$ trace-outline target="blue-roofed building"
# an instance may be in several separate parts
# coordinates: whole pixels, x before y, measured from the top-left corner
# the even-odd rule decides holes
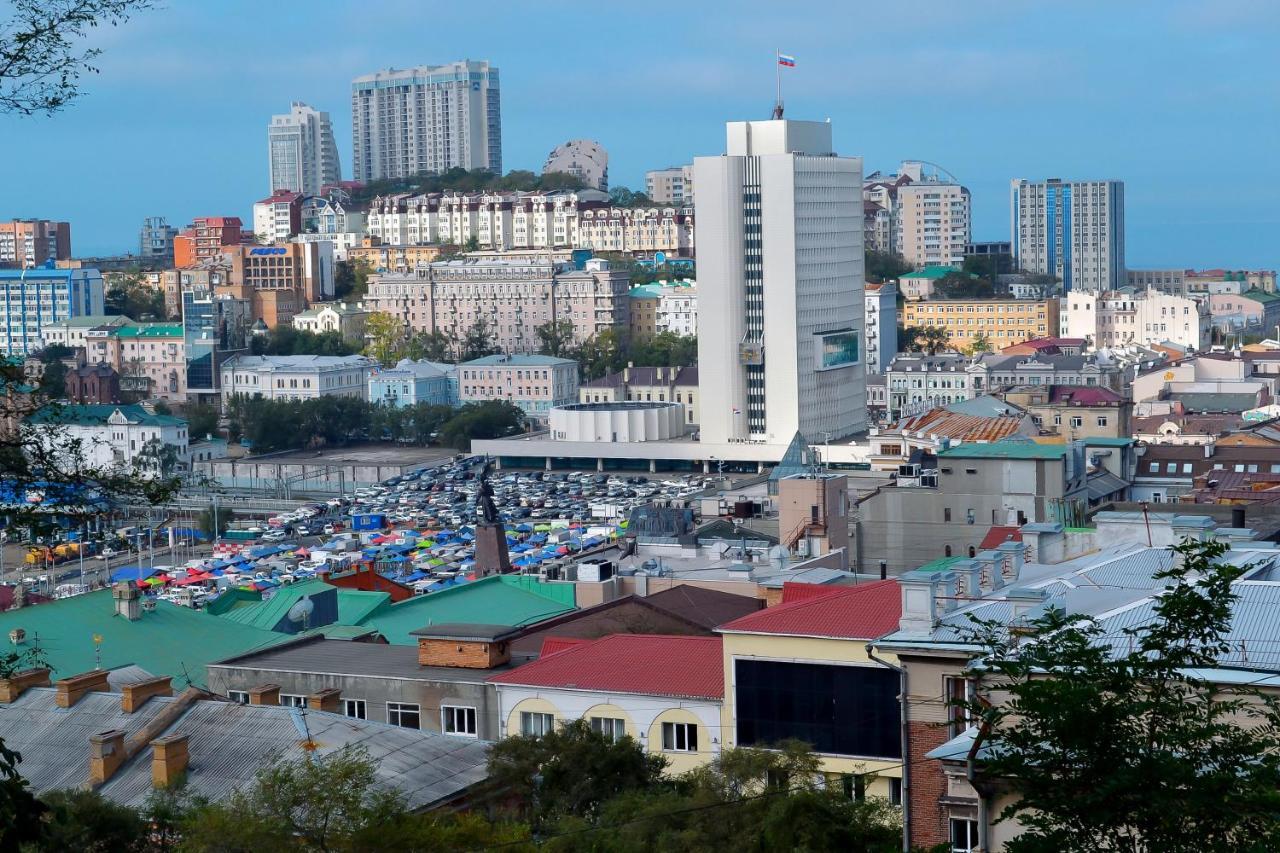
[[[499,400],[511,403],[522,409],[530,420],[545,424],[553,407],[577,402],[579,386],[579,363],[569,359],[542,355],[498,354],[458,364],[460,402],[465,403]]]
[[[435,405],[458,406],[457,385],[457,369],[455,365],[439,364],[424,360],[401,359],[394,367],[378,367],[373,369],[369,378],[369,400],[373,403],[383,403],[393,407],[410,407],[421,403]]]
[[[97,269],[58,269],[41,267],[17,270],[0,269],[0,353],[12,356],[25,356],[43,348],[42,329],[84,316],[103,314],[105,293],[102,276]]]

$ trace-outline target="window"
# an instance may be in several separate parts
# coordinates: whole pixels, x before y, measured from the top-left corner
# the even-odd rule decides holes
[[[902,779],[891,777],[888,779],[889,787],[889,800],[892,805],[898,806],[902,806]]]
[[[1160,467],[1159,462],[1150,462],[1149,465],[1149,473],[1159,473]]]
[[[442,721],[441,730],[446,734],[473,737],[477,737],[476,711],[475,707],[447,706],[441,706]]]
[[[673,752],[694,752],[698,751],[697,734],[697,725],[689,723],[662,723],[663,750]]]
[[[306,708],[308,698],[304,695],[288,694],[280,694],[280,705],[286,707]]]
[[[625,737],[625,723],[623,719],[606,717],[591,717],[590,724],[592,730],[602,734],[608,739],[612,741],[617,741]]]
[[[944,522],[951,522],[951,508],[944,508]]]
[[[951,818],[950,825],[951,845],[950,849],[951,853],[973,853],[978,850],[978,828],[976,820]]]
[[[366,701],[362,699],[342,699],[343,715],[358,719],[367,719],[367,708]]]
[[[955,737],[967,730],[970,726],[969,709],[962,704],[968,700],[968,681],[962,676],[945,676],[943,680],[944,684],[944,693],[947,704],[946,710],[949,729],[949,737]]]
[[[521,735],[532,736],[540,736],[550,733],[554,726],[554,716],[550,714],[533,712],[522,712],[520,716]]]
[[[1078,428],[1082,427],[1083,423],[1083,418],[1079,416],[1072,416],[1070,422],[1072,428]]]
[[[228,692],[228,697],[230,700],[239,704],[245,705],[249,704],[249,696],[248,692],[242,691],[232,690]]]
[[[1106,427],[1108,424],[1108,420],[1107,416],[1097,416],[1096,421],[1096,425],[1099,427]]]
[[[842,779],[843,791],[846,798],[857,801],[864,801],[866,794],[866,779],[864,775],[860,774],[843,774]]]
[[[417,704],[388,702],[387,707],[387,720],[390,724],[406,728],[421,729],[420,706]]]

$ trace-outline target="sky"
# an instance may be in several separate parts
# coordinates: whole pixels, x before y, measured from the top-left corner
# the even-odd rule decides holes
[[[1280,66],[1274,61],[1280,4],[1271,0],[872,0],[800,3],[733,0],[588,2],[499,0],[483,5],[412,0],[161,0],[162,7],[139,15],[122,27],[93,31],[92,43],[104,51],[81,99],[53,118],[0,116],[0,219],[19,216],[70,220],[76,255],[135,252],[142,218],[160,214],[179,227],[199,215],[238,215],[249,222],[253,202],[268,194],[265,126],[296,99],[331,113],[345,172],[350,177],[350,80],[378,69],[486,58],[501,69],[504,168],[538,170],[552,147],[571,138],[595,138],[609,151],[611,183],[642,188],[644,171],[724,151],[724,121],[768,117],[774,97],[776,51],[795,56],[797,68],[782,70],[787,117],[831,120],[838,153],[863,157],[865,170],[893,171],[901,159],[930,160],[956,176],[972,191],[974,240],[1009,240],[1009,179],[1122,179],[1126,186],[1128,266],[1270,268],[1280,267],[1280,153]]]

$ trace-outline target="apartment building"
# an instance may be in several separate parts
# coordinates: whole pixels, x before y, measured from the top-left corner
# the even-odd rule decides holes
[[[559,145],[548,155],[542,170],[543,174],[554,173],[568,174],[580,180],[589,187],[601,191],[608,192],[608,153],[600,144],[592,140],[576,139]]]
[[[184,330],[182,324],[146,323],[117,326],[101,326],[87,331],[83,339],[88,363],[106,363],[119,373],[121,392],[139,399],[155,399],[185,403],[187,395],[187,361]]]
[[[41,347],[56,345],[66,346],[70,349],[84,349],[86,337],[91,331],[99,327],[118,327],[132,324],[134,321],[127,317],[119,315],[85,315],[46,325],[41,329]]]
[[[901,186],[908,184],[913,180],[912,174],[904,171],[894,175],[884,175],[877,171],[866,175],[863,182],[864,222],[868,237],[867,248],[884,253],[898,252],[898,191]]]
[[[268,128],[269,176],[271,192],[289,191],[311,196],[319,195],[323,187],[341,182],[341,167],[329,113],[316,110],[303,102],[293,102],[289,113],[272,116]]]
[[[353,179],[360,182],[411,177],[423,173],[441,174],[453,168],[484,169],[501,175],[502,169],[500,90],[498,69],[487,61],[465,60],[444,65],[385,70],[355,78],[352,83]]]
[[[898,186],[895,213],[897,220],[894,230],[896,252],[914,266],[962,264],[966,246],[971,238],[971,203],[968,188],[933,176]]]
[[[215,292],[250,300],[253,316],[269,328],[288,323],[311,304],[333,294],[334,261],[332,243],[289,243],[271,246],[248,245],[228,247],[223,253],[230,263],[230,273],[226,284],[214,287]]]
[[[1134,343],[1148,345],[1168,342],[1195,351],[1207,349],[1211,341],[1212,318],[1207,301],[1172,295],[1153,290],[1139,292],[1127,289],[1119,291],[1093,292],[1070,292],[1061,298],[1061,335],[1088,339],[1094,347],[1115,346]]]
[[[690,165],[669,167],[646,172],[645,182],[646,194],[652,202],[659,205],[692,206],[694,201],[693,167]]]
[[[493,355],[458,364],[459,400],[464,404],[496,400],[508,402],[520,408],[531,421],[546,424],[552,407],[578,402],[579,366],[576,361],[551,356],[519,355]]]
[[[139,242],[139,254],[141,258],[151,261],[172,262],[174,255],[174,241],[178,233],[178,228],[169,225],[163,216],[146,217],[140,231]]]
[[[1207,298],[1213,327],[1224,333],[1237,335],[1252,334],[1273,338],[1280,333],[1277,328],[1280,323],[1280,294],[1257,289],[1250,289],[1236,293],[1212,293]]]
[[[178,268],[186,268],[194,266],[200,262],[214,258],[223,252],[225,248],[237,246],[246,241],[246,235],[243,229],[243,224],[239,217],[201,217],[196,219],[176,236],[174,242],[174,265]]]
[[[892,282],[880,284],[866,283],[864,291],[864,322],[866,333],[866,362],[868,374],[879,374],[898,351],[897,330],[898,326],[897,289]]]
[[[1056,276],[1062,283],[1064,292],[1082,291],[1095,293],[1114,290],[1126,285],[1124,214],[1124,186],[1122,181],[1065,181],[1055,178],[1039,182],[1017,179],[1011,181],[1011,239],[1014,257],[1023,271]]]
[[[53,456],[74,452],[75,458],[65,460],[66,471],[109,470],[117,473],[148,478],[174,473],[161,470],[160,451],[167,448],[173,451],[175,470],[185,470],[189,464],[187,421],[177,417],[157,414],[151,405],[83,404],[64,404],[32,414],[30,421],[36,426],[36,440],[43,440]]]
[[[578,403],[598,403],[628,401],[661,402],[675,401],[684,407],[684,422],[691,425],[699,423],[698,392],[698,367],[629,367],[584,383],[579,388]]]
[[[104,287],[102,275],[95,269],[69,269],[27,268],[19,270],[0,269],[0,349],[8,356],[25,356],[44,347],[42,332],[46,326],[57,327],[65,322],[88,316],[101,316],[104,312]]]
[[[625,271],[611,268],[608,262],[599,258],[587,261],[582,269],[544,258],[516,259],[468,258],[420,266],[407,273],[384,273],[372,277],[364,304],[370,311],[389,313],[402,321],[407,329],[416,332],[440,332],[458,339],[479,322],[486,323],[497,347],[509,353],[536,352],[539,346],[536,329],[548,322],[564,320],[572,322],[577,344],[608,328],[625,332],[629,327],[628,276]]]
[[[231,357],[245,353],[249,345],[249,335],[253,322],[251,301],[226,294],[217,294],[209,287],[185,289],[182,293],[182,319],[185,341],[187,394],[190,400],[209,404],[221,396],[221,366]]]
[[[661,296],[654,290],[644,286],[630,289],[628,296],[629,300],[629,327],[631,340],[638,343],[650,341],[658,332],[658,310]]]
[[[72,255],[70,223],[36,219],[15,219],[0,223],[0,268],[6,267],[20,269],[45,265],[51,262],[70,259]]]
[[[228,285],[232,282],[233,269],[229,258],[222,254],[218,254],[191,267],[169,269],[161,272],[159,286],[164,291],[166,316],[179,316],[182,305],[183,293],[189,290],[210,290]]]
[[[1001,399],[1028,412],[1036,426],[1044,433],[1061,436],[1069,440],[1101,438],[1129,438],[1131,434],[1131,418],[1134,405],[1127,397],[1106,387],[1061,385],[1039,386],[1012,386],[999,393]]]
[[[302,231],[302,218],[303,194],[292,190],[283,189],[274,191],[272,195],[253,204],[253,233],[259,243],[275,243],[284,242]]]
[[[997,299],[932,299],[906,302],[903,311],[904,326],[944,328],[950,335],[949,346],[968,351],[981,339],[990,347],[996,349],[1033,338],[1057,334],[1059,327],[1059,301],[1055,298],[1039,300]]]
[[[436,261],[442,250],[439,245],[401,246],[374,245],[375,238],[363,237],[360,243],[347,248],[345,252],[346,260],[352,263],[365,264],[371,271],[409,273],[420,265]],[[335,244],[334,254],[337,261],[338,250]]]
[[[694,253],[694,216],[692,208],[658,207],[641,207],[631,208],[600,207],[581,211],[578,215],[576,248],[636,254],[651,254],[659,252],[676,257],[691,257]]]
[[[331,396],[367,398],[369,373],[377,366],[375,360],[362,356],[259,356],[237,355],[227,360],[222,366],[221,392],[224,406],[232,396],[241,395],[276,400],[303,400]]]

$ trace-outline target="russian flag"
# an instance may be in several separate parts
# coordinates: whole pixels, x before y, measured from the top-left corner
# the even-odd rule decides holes
[[[794,57],[788,55],[778,54],[778,64],[785,67],[795,67],[796,63]]]

